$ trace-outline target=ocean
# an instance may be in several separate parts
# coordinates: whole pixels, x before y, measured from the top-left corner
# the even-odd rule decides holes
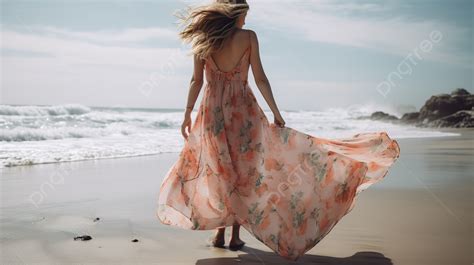
[[[13,166],[72,161],[136,156],[175,152],[179,152],[184,142],[180,132],[180,128],[183,117],[183,110],[175,109],[151,109],[92,107],[76,104],[49,106],[28,106],[0,105],[0,168]],[[287,126],[320,138],[345,138],[363,132],[385,131],[394,139],[407,138],[456,136],[456,133],[450,133],[359,118],[370,115],[375,110],[368,108],[358,107],[350,108],[335,108],[322,111],[281,111]],[[273,118],[270,112],[266,112],[271,122]],[[193,112],[193,119],[197,113]]]

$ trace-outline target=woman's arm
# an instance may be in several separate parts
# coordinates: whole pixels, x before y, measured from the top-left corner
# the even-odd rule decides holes
[[[186,107],[184,120],[181,127],[181,131],[184,138],[187,139],[192,127],[191,114],[203,84],[204,61],[194,56],[194,66],[193,75],[191,80],[190,85]],[[187,132],[186,130],[187,127]]]
[[[286,124],[282,117],[273,96],[272,90],[268,79],[264,71],[260,56],[258,39],[256,33],[250,30],[251,50],[250,62],[255,80],[257,86],[270,108],[274,115],[275,123],[282,127]]]

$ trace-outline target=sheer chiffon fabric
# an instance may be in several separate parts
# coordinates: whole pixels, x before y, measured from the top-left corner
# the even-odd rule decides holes
[[[157,216],[162,223],[192,230],[208,230],[239,223],[254,236],[282,257],[292,260],[296,260],[323,239],[342,218],[353,209],[359,193],[378,181],[382,180],[400,153],[399,145],[384,132],[362,133],[346,139],[324,139],[303,133],[289,127],[282,128],[268,122],[247,82],[250,50],[248,48],[233,71],[222,72],[212,58],[206,60],[205,69],[207,83],[204,89],[204,94],[189,136],[177,160],[167,173],[161,186],[158,201]]]

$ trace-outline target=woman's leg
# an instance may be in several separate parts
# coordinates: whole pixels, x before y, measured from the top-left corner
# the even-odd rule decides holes
[[[242,248],[245,244],[245,242],[240,239],[240,225],[238,224],[234,224],[233,227],[231,240],[229,244],[229,248],[232,250],[238,250]]]
[[[216,229],[216,233],[214,239],[213,238],[212,243],[214,247],[218,247],[220,248],[224,247],[225,243],[225,227],[224,227]]]

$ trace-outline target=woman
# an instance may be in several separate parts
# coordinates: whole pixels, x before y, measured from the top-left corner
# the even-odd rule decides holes
[[[385,176],[389,168],[399,156],[399,145],[384,132],[358,134],[351,138],[337,140],[318,138],[287,127],[274,100],[269,82],[266,76],[260,59],[258,38],[254,31],[242,29],[249,7],[245,0],[222,0],[215,3],[194,9],[185,18],[185,29],[180,33],[181,39],[193,43],[194,67],[182,130],[185,144],[179,158],[166,175],[160,190],[157,217],[165,224],[196,230],[218,229],[212,244],[216,247],[225,247],[224,231],[227,226],[233,227],[229,248],[235,250],[242,248],[245,243],[239,237],[240,224],[254,236],[284,258],[295,260],[318,243],[355,204],[356,195]],[[270,124],[248,85],[247,79],[250,66],[259,89],[274,115],[274,123]],[[191,121],[191,114],[204,81],[204,73],[207,81],[194,124]]]

